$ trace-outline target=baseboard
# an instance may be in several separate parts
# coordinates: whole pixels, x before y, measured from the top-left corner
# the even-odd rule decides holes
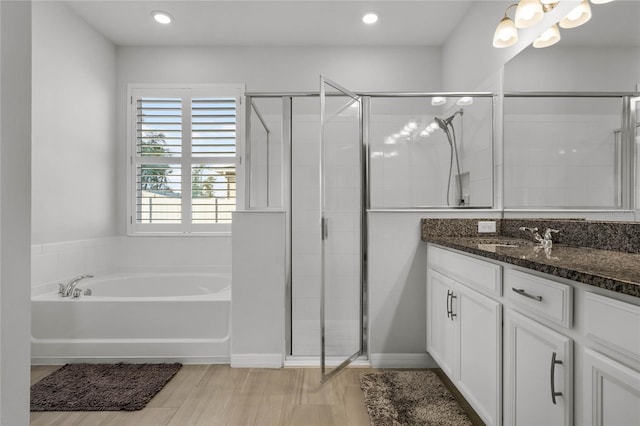
[[[438,366],[432,358],[426,353],[373,353],[370,355],[371,365],[374,368],[437,368]]]
[[[31,357],[31,365],[63,365],[69,363],[116,363],[120,362],[127,363],[171,363],[178,362],[185,365],[192,364],[229,364],[230,360],[228,356],[199,356],[151,357],[147,356],[137,357],[76,357],[71,356],[67,357]]]
[[[284,367],[289,368],[319,368],[321,362],[319,356],[287,356],[284,361]],[[367,357],[363,356],[351,362],[347,367],[353,367],[370,368],[371,366]],[[326,360],[326,366],[331,368],[336,367],[344,361],[345,357],[328,357]]]
[[[231,368],[283,368],[283,354],[231,354]]]

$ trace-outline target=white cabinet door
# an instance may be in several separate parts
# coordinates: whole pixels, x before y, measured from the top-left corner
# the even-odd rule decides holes
[[[573,404],[572,379],[573,361],[572,340],[533,320],[507,308],[505,312],[504,334],[505,358],[504,421],[506,425],[516,425],[520,426],[531,425],[539,426],[572,425]]]
[[[451,312],[453,300],[451,296],[453,291],[454,281],[436,271],[429,269],[427,275],[427,350],[449,378],[453,380],[454,327],[455,324]]]
[[[640,425],[640,372],[631,369],[601,354],[589,349],[585,349],[583,372],[584,394],[584,423],[588,425],[609,426],[619,426]]]
[[[457,305],[455,321],[457,322],[454,353],[456,357],[455,385],[461,392],[487,425],[497,425],[501,423],[501,385],[502,370],[501,347],[502,325],[501,304],[461,284],[455,284],[455,294]]]

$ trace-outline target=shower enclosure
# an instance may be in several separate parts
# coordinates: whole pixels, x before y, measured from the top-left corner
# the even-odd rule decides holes
[[[247,93],[247,129],[244,161],[248,176],[244,187],[246,208],[262,210],[276,209],[286,211],[288,236],[286,287],[287,357],[289,362],[317,360],[326,378],[351,361],[368,355],[367,264],[367,212],[373,210],[402,209],[429,207],[446,209],[460,206],[453,200],[465,198],[464,208],[491,207],[493,199],[492,181],[493,95],[488,93],[355,93],[323,77],[318,93]],[[438,129],[434,117],[448,117],[453,114],[448,131],[456,135],[455,157],[446,132]],[[459,101],[464,98],[472,100],[461,107]],[[448,185],[452,194],[447,197]]]

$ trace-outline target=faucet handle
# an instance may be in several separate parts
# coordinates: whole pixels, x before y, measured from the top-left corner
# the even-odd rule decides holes
[[[65,284],[61,283],[58,283],[58,294],[60,295],[64,295],[65,288]]]

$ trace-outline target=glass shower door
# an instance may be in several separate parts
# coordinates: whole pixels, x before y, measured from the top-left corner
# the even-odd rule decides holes
[[[363,353],[362,289],[363,267],[362,257],[363,251],[362,229],[363,221],[363,201],[362,118],[360,97],[321,76],[320,100],[321,114],[320,190],[322,248],[321,253],[321,359],[322,381],[325,381]],[[327,369],[328,364],[335,368]]]

